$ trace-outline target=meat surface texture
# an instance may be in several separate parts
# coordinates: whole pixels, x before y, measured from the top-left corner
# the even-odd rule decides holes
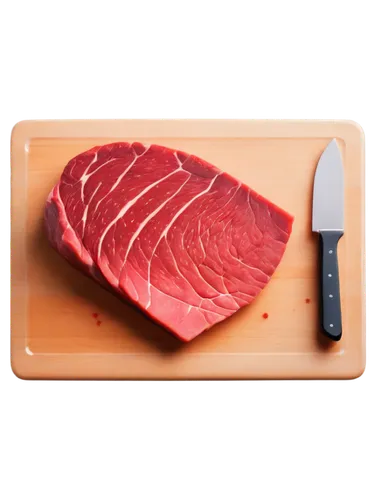
[[[67,164],[58,183],[52,190],[47,200],[45,211],[46,227],[50,243],[67,260],[104,286],[113,290],[123,298],[135,304],[147,315],[184,341],[189,341],[215,324],[230,316],[243,306],[251,303],[269,281],[284,253],[291,232],[293,217],[232,177],[198,157],[157,145],[146,146],[140,143],[119,142],[93,148],[75,157]]]

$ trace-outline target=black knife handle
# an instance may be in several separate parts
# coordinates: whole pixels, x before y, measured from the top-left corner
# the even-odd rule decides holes
[[[321,324],[324,334],[331,339],[336,341],[340,340],[342,333],[341,306],[340,299],[340,290],[337,252],[338,240],[343,236],[343,231],[333,231],[327,230],[320,232],[320,250],[321,272],[320,288],[321,308]]]

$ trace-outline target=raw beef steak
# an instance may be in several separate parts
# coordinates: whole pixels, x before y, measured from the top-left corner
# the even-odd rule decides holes
[[[293,217],[235,179],[198,157],[157,145],[146,146],[136,142],[110,144],[93,148],[75,157],[67,164],[59,182],[53,189],[48,198],[45,211],[46,226],[50,242],[62,256],[106,287],[110,287],[183,341],[188,341],[253,301],[270,279],[281,259],[291,232]]]

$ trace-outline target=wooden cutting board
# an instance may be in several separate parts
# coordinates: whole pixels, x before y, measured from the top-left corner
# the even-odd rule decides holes
[[[20,378],[97,379],[247,379],[272,378],[355,378],[363,372],[365,364],[364,281],[364,138],[360,127],[353,122],[339,121],[310,121],[112,120],[108,121],[27,121],[18,123],[12,132],[12,369]],[[284,258],[269,284],[254,302],[188,344],[183,344],[131,307],[125,304],[71,267],[49,246],[43,228],[43,209],[48,193],[57,181],[68,160],[93,146],[118,141],[137,141],[164,145],[197,155],[236,177],[295,216],[293,231]],[[321,336],[318,322],[317,237],[311,231],[312,182],[317,162],[326,145],[336,137],[343,155],[345,174],[345,235],[338,244],[343,316],[343,339],[336,344]]]

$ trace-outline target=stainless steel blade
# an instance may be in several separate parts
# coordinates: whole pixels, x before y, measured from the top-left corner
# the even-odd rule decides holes
[[[334,138],[325,149],[320,158],[315,174],[313,196],[312,230],[318,232],[325,230],[344,230],[344,176],[342,160],[337,142]]]

